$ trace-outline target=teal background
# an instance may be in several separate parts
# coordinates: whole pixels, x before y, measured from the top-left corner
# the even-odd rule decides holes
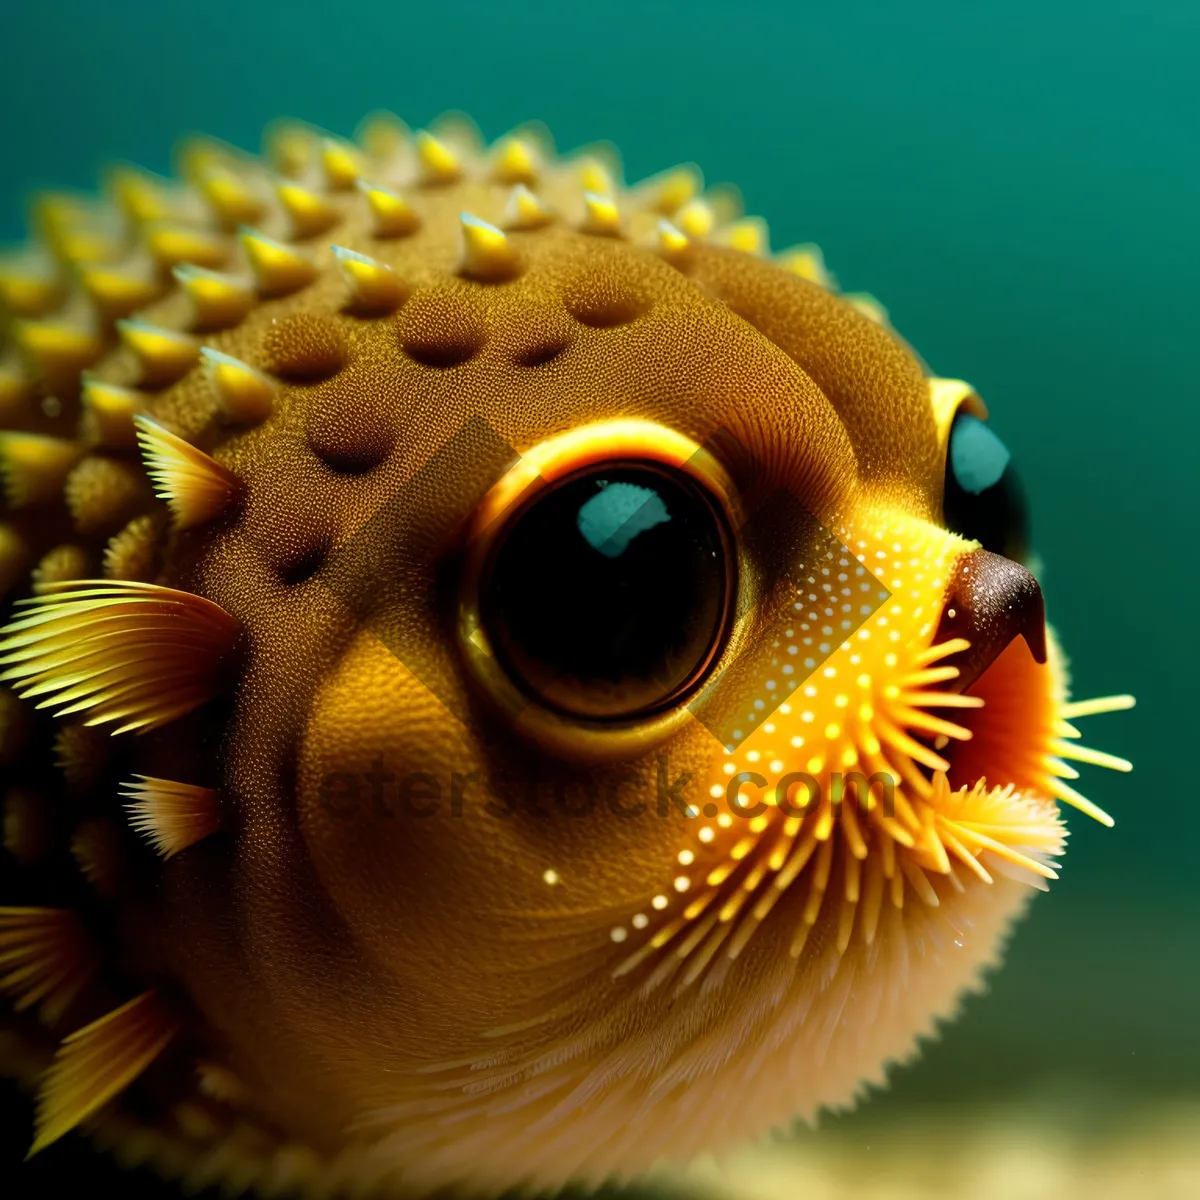
[[[447,107],[470,111],[490,137],[527,118],[545,119],[563,148],[606,137],[620,145],[631,180],[685,159],[742,188],[749,210],[770,220],[774,246],[816,240],[845,288],[877,294],[899,328],[939,373],[969,378],[983,395],[1027,482],[1051,615],[1072,658],[1079,695],[1135,691],[1134,713],[1087,719],[1088,741],[1137,761],[1130,778],[1084,768],[1084,790],[1118,818],[1110,832],[1074,816],[1065,875],[1017,934],[1006,966],[943,1039],[851,1121],[885,1119],[900,1106],[1031,1093],[1067,1081],[1116,1097],[1200,1092],[1200,894],[1196,882],[1200,807],[1190,754],[1196,746],[1196,560],[1200,223],[1200,6],[1192,2],[855,3],[851,5],[602,3],[279,4],[46,0],[6,7],[0,51],[0,235],[19,237],[22,198],[37,184],[90,187],[104,163],[120,157],[163,171],[176,135],[198,129],[253,148],[267,119],[287,113],[347,134],[369,109],[389,107],[417,126]]]

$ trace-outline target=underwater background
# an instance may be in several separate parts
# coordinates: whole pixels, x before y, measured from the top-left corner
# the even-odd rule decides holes
[[[0,241],[23,236],[23,202],[35,186],[93,188],[104,164],[122,158],[164,172],[176,137],[198,129],[253,149],[267,120],[289,114],[347,135],[368,110],[389,107],[414,126],[451,107],[470,112],[490,139],[526,118],[544,119],[562,150],[607,137],[620,146],[629,180],[693,159],[711,182],[737,182],[751,211],[769,219],[774,248],[815,240],[844,289],[876,294],[901,332],[939,374],[968,378],[984,397],[1026,483],[1048,612],[1072,660],[1077,695],[1137,694],[1134,712],[1088,719],[1088,743],[1135,760],[1132,777],[1084,769],[1087,794],[1117,818],[1111,831],[1073,813],[1064,875],[1017,931],[1004,967],[916,1063],[893,1070],[891,1089],[787,1143],[744,1154],[721,1174],[700,1164],[685,1194],[739,1197],[989,1195],[1200,1195],[1200,784],[1195,777],[1200,487],[1200,305],[1200,7],[1191,0],[1009,0],[1005,3],[690,3],[357,3],[8,1],[0,27]],[[118,1178],[76,1137],[18,1169],[28,1141],[28,1112],[6,1093],[0,1137],[6,1196]],[[174,1194],[137,1176],[121,1185],[129,1195]]]

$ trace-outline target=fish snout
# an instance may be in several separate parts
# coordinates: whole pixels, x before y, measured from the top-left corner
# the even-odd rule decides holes
[[[964,638],[971,645],[946,661],[959,668],[958,689],[964,691],[970,688],[1016,637],[1023,636],[1035,661],[1040,664],[1047,661],[1045,610],[1043,594],[1035,577],[1021,564],[985,549],[978,549],[961,557],[947,591],[943,613],[935,641],[942,642],[957,638]]]

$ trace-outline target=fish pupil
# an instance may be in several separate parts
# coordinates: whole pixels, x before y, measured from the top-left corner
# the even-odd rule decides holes
[[[500,663],[518,686],[542,704],[568,714],[595,719],[622,719],[653,712],[678,701],[697,686],[720,652],[729,624],[734,558],[727,523],[714,497],[685,473],[655,463],[621,462],[590,466],[550,486],[514,513],[492,552],[481,592],[481,616]]]
[[[943,511],[946,527],[956,533],[980,542],[984,549],[1022,563],[1027,556],[1029,535],[1028,513],[1023,491],[1008,449],[988,425],[970,413],[961,412],[955,417],[949,440],[943,498]]]

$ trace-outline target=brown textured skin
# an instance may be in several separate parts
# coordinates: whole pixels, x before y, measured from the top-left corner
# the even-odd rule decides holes
[[[608,934],[668,883],[693,835],[684,816],[629,821],[602,806],[583,821],[556,811],[489,817],[480,784],[465,785],[463,819],[415,819],[378,812],[365,792],[352,816],[333,812],[321,786],[333,772],[426,771],[439,779],[445,808],[454,776],[539,778],[544,796],[581,794],[585,775],[604,794],[630,772],[654,781],[658,754],[669,754],[670,773],[723,782],[720,745],[694,721],[636,756],[587,766],[517,736],[465,669],[445,585],[472,511],[495,475],[479,468],[413,485],[430,456],[475,416],[520,452],[585,423],[619,417],[652,420],[702,443],[723,429],[765,469],[764,488],[783,487],[862,552],[900,538],[906,559],[934,564],[896,619],[917,647],[929,644],[954,559],[969,545],[938,528],[945,449],[922,366],[900,340],[829,291],[762,259],[716,245],[693,245],[680,270],[637,239],[591,236],[571,227],[574,185],[548,188],[567,219],[509,237],[523,267],[512,281],[482,284],[460,275],[459,210],[496,220],[506,189],[476,179],[412,191],[423,224],[411,237],[374,238],[357,195],[334,194],[343,221],[307,243],[322,272],[308,288],[259,303],[242,323],[203,339],[280,380],[275,415],[245,431],[220,424],[200,370],[147,397],[148,411],[238,475],[243,503],[218,523],[172,536],[158,582],[202,593],[242,621],[245,639],[236,686],[227,699],[124,750],[131,769],[220,788],[226,830],[159,866],[143,863],[147,889],[115,906],[128,979],[160,981],[191,1016],[186,1050],[231,1067],[245,1092],[236,1104],[208,1106],[212,1132],[131,1129],[115,1114],[107,1128],[170,1170],[222,1176],[249,1162],[319,1188],[346,1183],[402,1191],[461,1179],[482,1190],[641,1171],[661,1153],[683,1158],[848,1100],[973,985],[1027,891],[1008,879],[943,897],[955,919],[919,905],[885,909],[875,943],[836,950],[836,912],[822,912],[797,970],[782,906],[708,989],[639,991],[640,976],[612,977],[619,954]],[[366,316],[346,310],[346,286],[332,264],[331,241],[391,265],[412,289],[396,312]],[[186,328],[187,308],[178,292],[145,310],[147,318]],[[1038,714],[1050,713],[1051,676],[1039,668],[1027,682]],[[112,382],[136,382],[130,359],[118,352],[98,368]],[[400,495],[405,511],[363,543],[354,539]],[[188,1092],[181,1074],[152,1093]],[[952,927],[969,949],[946,952]]]
[[[198,894],[213,908],[206,943],[171,937],[185,951],[178,965],[191,995],[216,1017],[254,1020],[229,1032],[256,1060],[243,1064],[310,1138],[329,1137],[327,1109],[314,1107],[296,1075],[280,1079],[272,1064],[288,1060],[347,1109],[385,1092],[389,1072],[412,1068],[411,1044],[437,1046],[415,1058],[452,1061],[477,1052],[479,1031],[531,1016],[544,994],[557,989],[558,940],[587,927],[600,897],[615,910],[634,904],[680,842],[671,821],[632,822],[605,815],[544,830],[535,822],[482,818],[428,822],[327,816],[315,797],[318,781],[333,768],[367,775],[375,758],[435,774],[520,770],[522,747],[507,759],[481,746],[504,730],[479,711],[469,731],[447,719],[440,701],[337,605],[318,575],[297,589],[272,577],[301,551],[342,544],[471,414],[478,413],[515,447],[530,446],[589,419],[636,415],[663,422],[703,442],[718,425],[730,425],[830,522],[854,464],[851,433],[807,376],[687,277],[624,244],[548,229],[515,240],[534,265],[513,285],[485,287],[440,278],[388,320],[362,321],[335,314],[340,292],[333,285],[326,328],[262,310],[222,347],[257,362],[264,342],[277,370],[287,354],[345,339],[349,366],[328,381],[294,391],[293,411],[217,456],[247,483],[246,516],[207,549],[201,575],[185,580],[246,622],[251,644],[224,776],[244,823],[233,863],[197,855],[166,871],[167,919],[191,926]],[[541,862],[548,854],[587,884],[555,916],[544,945],[521,946],[523,928],[546,912],[541,869],[515,871],[505,864]],[[847,343],[892,344],[885,334],[814,285],[786,280],[802,308],[825,316]],[[414,363],[397,349],[433,329],[446,341],[481,345],[475,357],[449,371]],[[644,315],[619,327],[598,328],[570,319],[611,297],[635,297]],[[470,498],[436,496],[413,516],[414,525],[448,532],[470,512]],[[712,739],[700,730],[670,746],[672,771],[704,770]],[[336,478],[313,448],[336,455],[388,453],[369,474]],[[439,695],[467,689],[451,643],[433,643]],[[512,360],[556,333],[570,346],[544,367],[522,368]],[[508,971],[480,973],[479,935],[503,948]],[[411,280],[426,255],[418,238],[396,266]],[[610,952],[604,943],[576,969],[584,978],[597,972]],[[546,762],[547,793],[576,770]],[[613,773],[653,771],[652,761],[611,767]],[[282,798],[298,774],[295,819]],[[450,915],[470,896],[466,929]],[[270,457],[254,455],[254,439],[272,439]],[[233,924],[250,936],[230,942],[224,932]],[[352,934],[337,914],[356,914]],[[601,1012],[609,1002],[599,991],[591,1000]],[[320,304],[307,293],[289,306]],[[348,1047],[345,1029],[365,1035]]]

